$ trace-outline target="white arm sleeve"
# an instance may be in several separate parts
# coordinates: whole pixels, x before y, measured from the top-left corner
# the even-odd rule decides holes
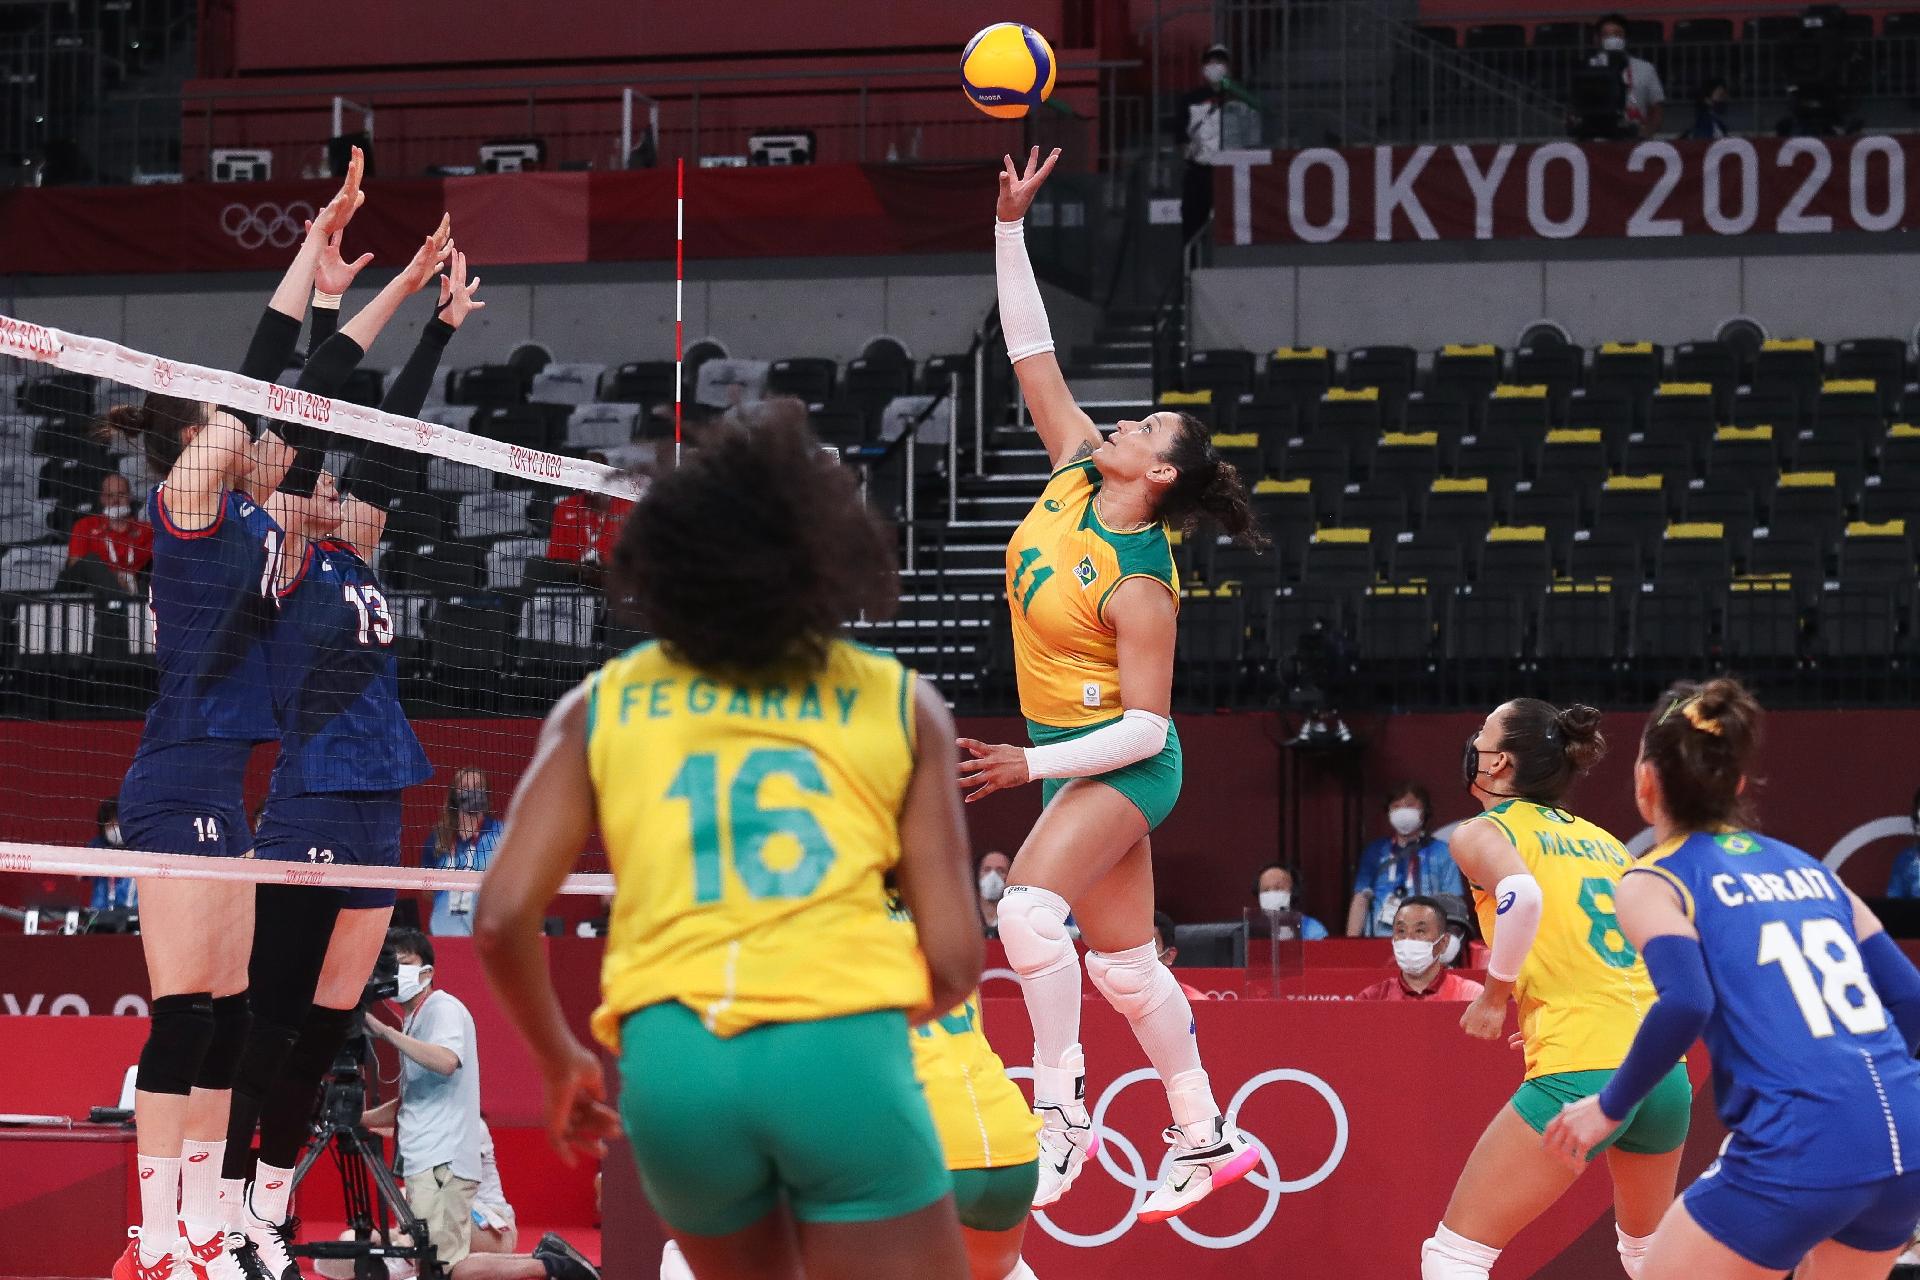
[[[1011,363],[1055,349],[1046,312],[1026,249],[1024,238],[1024,218],[1010,222],[995,221],[995,261],[1001,324]]]
[[[1540,886],[1532,875],[1523,873],[1505,877],[1497,885],[1494,893],[1497,914],[1488,973],[1491,978],[1506,982],[1515,981],[1537,935],[1543,902]]]
[[[1095,776],[1147,759],[1165,748],[1169,730],[1169,718],[1143,710],[1126,710],[1121,719],[1076,739],[1024,749],[1031,779]]]

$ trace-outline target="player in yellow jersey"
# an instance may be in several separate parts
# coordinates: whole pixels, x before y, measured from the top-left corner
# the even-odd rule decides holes
[[[1624,1060],[1655,993],[1643,963],[1614,916],[1614,893],[1634,860],[1614,836],[1560,806],[1570,787],[1605,753],[1598,710],[1580,704],[1563,709],[1525,697],[1497,707],[1466,743],[1461,780],[1485,811],[1457,827],[1450,849],[1472,886],[1483,933],[1492,947],[1485,989],[1461,1017],[1463,1030],[1485,1040],[1502,1035],[1510,996],[1518,1002],[1526,1074],[1512,1101],[1491,1120],[1463,1170],[1441,1223],[1422,1249],[1422,1280],[1485,1280],[1502,1248],[1571,1186],[1578,1173],[1546,1149],[1540,1136],[1566,1103],[1599,1092]],[[1649,1240],[1673,1199],[1691,1108],[1691,1091],[1683,1063],[1677,1065],[1592,1155],[1605,1151],[1614,1186],[1618,1249],[1628,1277],[1637,1277]]]
[[[968,1266],[944,1156],[913,1066],[908,1025],[959,1005],[979,983],[982,949],[963,822],[951,782],[952,723],[941,697],[895,660],[839,638],[847,618],[889,613],[898,595],[890,532],[860,501],[852,474],[820,450],[796,401],[735,414],[687,464],[655,481],[631,514],[616,547],[608,592],[659,638],[609,662],[555,707],[517,792],[476,910],[476,942],[502,1004],[543,1063],[550,1132],[557,1144],[592,1146],[611,1124],[598,1057],[577,1041],[559,1007],[538,934],[544,907],[598,823],[616,885],[593,1034],[621,1057],[620,1113],[648,1196],[699,1278],[965,1280]],[[890,921],[882,878],[893,874],[918,930]]]
[[[1180,744],[1169,718],[1179,589],[1168,532],[1210,518],[1239,540],[1262,546],[1238,472],[1215,453],[1205,424],[1172,411],[1120,423],[1107,440],[1074,402],[1060,370],[1023,239],[1023,216],[1060,153],[1041,163],[1037,147],[1019,173],[1009,157],[1000,181],[995,238],[1001,321],[1017,378],[1055,469],[1007,550],[1007,580],[1021,705],[1034,747],[962,742],[961,781],[972,799],[1041,778],[1044,810],[1014,861],[998,914],[1001,939],[1021,982],[1035,1034],[1035,1108],[1043,1119],[1038,1207],[1063,1196],[1098,1141],[1088,1117],[1079,1030],[1082,990],[1079,958],[1065,926],[1071,912],[1090,950],[1086,968],[1096,986],[1127,1019],[1166,1087],[1173,1119],[1166,1173],[1139,1213],[1149,1223],[1173,1217],[1251,1169],[1260,1156],[1249,1140],[1222,1117],[1200,1059],[1189,1002],[1158,954],[1149,833],[1170,813],[1181,783]]]
[[[972,1280],[1037,1280],[1020,1255],[1038,1174],[1037,1120],[984,1035],[978,990],[945,1015],[916,1026],[911,1033],[915,1070],[926,1095],[954,1183],[956,1204],[969,1256]],[[894,919],[912,922],[903,904],[894,901]]]

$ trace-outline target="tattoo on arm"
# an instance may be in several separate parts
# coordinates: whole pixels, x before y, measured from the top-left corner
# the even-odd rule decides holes
[[[1068,460],[1069,464],[1090,458],[1095,450],[1095,442],[1089,440],[1083,442]]]

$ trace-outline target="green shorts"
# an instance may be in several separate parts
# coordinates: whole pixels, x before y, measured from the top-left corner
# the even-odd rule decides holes
[[[923,1093],[915,1078],[905,1014],[891,1010],[806,1022],[765,1024],[724,1040],[708,1031],[697,1014],[675,1001],[636,1010],[622,1024],[620,1112],[647,1195],[662,1219],[675,1231],[708,1237],[732,1234],[760,1220],[784,1203],[798,1222],[853,1223],[891,1219],[917,1212],[947,1195],[953,1186]]]
[[[1183,776],[1183,754],[1176,727],[1169,722],[1166,746],[1154,756],[1110,772],[1094,776],[1092,780],[1109,785],[1136,806],[1144,816],[1150,831],[1156,829],[1170,813],[1180,793]],[[1076,739],[1115,721],[1065,728],[1044,725],[1028,720],[1030,740],[1038,746]],[[1070,779],[1044,779],[1041,793],[1044,808]]]
[[[964,1229],[986,1232],[1005,1232],[1020,1226],[1030,1214],[1038,1180],[1038,1160],[1021,1165],[986,1169],[954,1170],[951,1175],[959,1220]]]
[[[1594,1147],[1589,1159],[1612,1147],[1632,1154],[1666,1154],[1684,1145],[1690,1123],[1692,1092],[1684,1062],[1672,1069],[1612,1134]],[[1593,1070],[1544,1075],[1524,1082],[1512,1097],[1512,1107],[1534,1131],[1541,1134],[1565,1104],[1599,1093],[1614,1075],[1613,1070]]]

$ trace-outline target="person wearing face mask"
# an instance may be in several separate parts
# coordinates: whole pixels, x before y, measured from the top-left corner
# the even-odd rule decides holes
[[[491,813],[487,777],[483,771],[469,767],[457,770],[441,817],[429,835],[422,857],[422,865],[439,869],[486,870],[505,828]],[[441,891],[435,892],[429,928],[434,936],[471,936],[474,891]]]
[[[1004,852],[993,850],[983,855],[979,861],[977,874],[980,912],[986,937],[993,940],[999,937],[998,908],[1007,886],[1007,877],[1012,865],[1011,860]]]
[[[1448,967],[1461,946],[1458,937],[1448,928],[1444,908],[1437,900],[1418,895],[1401,902],[1394,920],[1393,945],[1396,974],[1372,984],[1355,995],[1356,1000],[1407,1000],[1472,1001],[1484,991],[1482,984],[1463,977]]]
[[[475,1203],[486,1177],[488,1135],[481,1112],[476,1030],[471,1013],[460,999],[435,987],[433,941],[416,929],[396,928],[388,934],[388,946],[398,963],[396,1001],[404,1018],[399,1028],[373,1015],[364,1019],[369,1034],[393,1047],[401,1057],[398,1097],[365,1112],[361,1123],[369,1128],[395,1128],[399,1169],[412,1211],[424,1223],[440,1264],[457,1280],[598,1280],[597,1272],[575,1251],[551,1237],[532,1255],[474,1252]]]
[[[1447,843],[1431,836],[1428,831],[1432,807],[1428,790],[1419,782],[1407,781],[1392,788],[1385,807],[1391,834],[1372,841],[1361,850],[1346,926],[1347,937],[1389,937],[1392,933],[1399,904],[1412,896],[1442,897],[1448,895],[1464,898],[1465,889],[1459,870],[1451,858]]]
[[[1493,1116],[1461,1172],[1441,1222],[1421,1250],[1421,1280],[1485,1280],[1511,1239],[1552,1206],[1579,1176],[1583,1163],[1604,1151],[1613,1186],[1618,1253],[1629,1280],[1641,1280],[1650,1240],[1673,1200],[1693,1102],[1685,1064],[1670,1056],[1606,1141],[1587,1147],[1579,1163],[1562,1161],[1539,1138],[1565,1105],[1603,1091],[1625,1059],[1655,994],[1646,966],[1615,915],[1617,890],[1635,861],[1618,838],[1561,806],[1572,787],[1606,752],[1599,710],[1578,704],[1563,708],[1522,697],[1496,707],[1463,744],[1460,781],[1484,810],[1461,824],[1451,842],[1453,855],[1470,881],[1483,934],[1491,944],[1485,988],[1467,1007],[1459,1024],[1468,1035],[1489,1041],[1506,1038],[1508,1000],[1518,1003],[1525,1076],[1508,1103]]]
[[[1920,790],[1916,790],[1910,810],[1916,841],[1896,856],[1884,897],[1907,899],[1920,898]]]
[[[1329,934],[1324,924],[1300,911],[1295,903],[1296,877],[1292,868],[1276,861],[1263,868],[1257,877],[1255,891],[1258,908],[1270,921],[1269,936],[1278,941],[1302,940],[1317,941],[1328,938]]]
[[[1602,17],[1596,25],[1596,41],[1601,50],[1624,60],[1625,93],[1621,137],[1638,138],[1653,136],[1661,127],[1664,116],[1665,91],[1657,70],[1649,61],[1627,53],[1627,24],[1623,14],[1611,13]]]
[[[139,576],[147,571],[153,557],[153,528],[135,516],[128,479],[116,471],[103,476],[94,514],[82,517],[73,525],[63,575],[71,583],[113,594],[137,595],[141,590]]]
[[[94,877],[92,885],[90,909],[96,913],[109,910],[132,911],[137,909],[137,891],[135,881],[129,877]],[[119,823],[117,799],[110,799],[101,802],[97,812],[97,832],[87,847],[117,849],[125,846]]]
[[[1223,123],[1229,103],[1237,101],[1258,112],[1259,100],[1229,76],[1230,60],[1226,46],[1215,43],[1203,52],[1201,67],[1202,83],[1180,97],[1172,124],[1185,156],[1181,202],[1183,246],[1199,233],[1212,215],[1214,195],[1214,168],[1218,153],[1224,148]]]

